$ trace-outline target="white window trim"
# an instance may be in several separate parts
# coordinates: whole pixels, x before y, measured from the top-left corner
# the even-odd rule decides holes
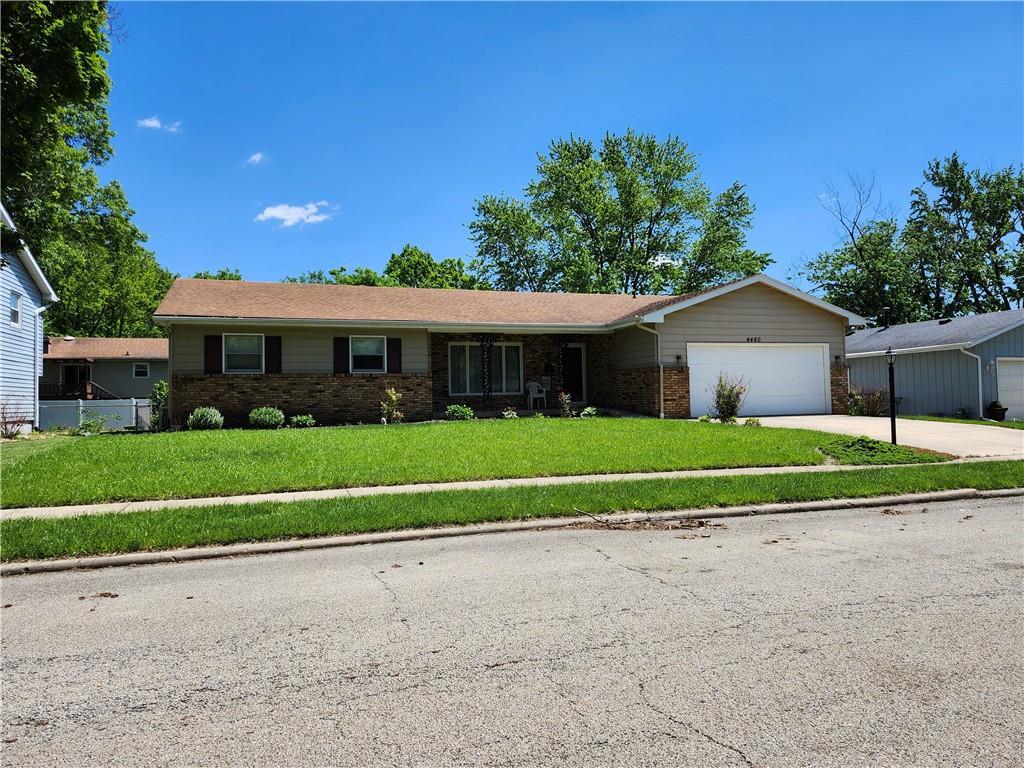
[[[18,328],[22,327],[23,309],[23,296],[15,291],[10,291],[10,297],[16,299],[16,306],[8,306],[9,317],[12,310],[17,312],[18,319],[16,321],[10,320],[11,327]]]
[[[387,373],[387,348],[388,337],[381,335],[349,335],[349,372],[353,374],[376,374],[378,375]],[[383,365],[382,369],[355,369],[352,339],[382,339],[384,342],[383,361]]]
[[[520,364],[518,390],[511,392],[499,392],[494,390],[493,385],[491,394],[498,396],[520,396],[524,394],[524,364],[523,347],[522,342],[495,342],[491,346],[514,347],[519,347]],[[459,346],[464,347],[481,346],[481,342],[448,342],[448,392],[450,397],[471,396],[483,396],[484,392],[451,392],[451,380],[452,348]],[[469,385],[468,351],[467,352],[466,386],[468,391]],[[504,376],[501,384],[504,386]]]
[[[234,375],[248,375],[263,374],[265,371],[265,335],[261,333],[222,333],[222,373]],[[260,370],[229,371],[226,364],[227,350],[226,338],[230,336],[248,336],[259,337],[261,342],[260,351]]]
[[[133,363],[133,379],[146,379],[150,378],[150,363],[147,361],[138,361]],[[145,375],[138,375],[138,366],[145,366]]]

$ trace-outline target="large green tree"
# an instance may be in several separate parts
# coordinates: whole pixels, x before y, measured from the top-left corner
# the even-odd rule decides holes
[[[524,199],[487,195],[476,202],[474,220],[468,225],[477,249],[476,270],[499,289],[516,290],[641,293],[690,292],[763,270],[771,259],[746,247],[746,235],[752,222],[753,207],[739,182],[715,198],[699,175],[697,160],[683,141],[673,136],[661,141],[654,136],[628,131],[623,135],[607,134],[599,146],[586,139],[574,137],[554,141],[538,161],[537,178],[526,187]]]
[[[84,335],[154,335],[160,332],[149,318],[173,277],[159,266],[153,254],[143,246],[147,238],[131,220],[134,214],[119,183],[102,184],[93,169],[113,154],[107,108],[110,85],[104,56],[109,50],[109,16],[104,2],[34,2],[3,3],[2,21],[2,110],[0,114],[0,155],[3,199],[18,226],[18,237],[34,252],[62,301],[44,316],[49,333]],[[11,248],[9,233],[4,233],[4,250]]]
[[[202,270],[192,275],[193,279],[210,279],[217,280],[240,281],[244,279],[239,269],[235,268],[228,268],[224,267],[216,271]]]
[[[968,169],[956,154],[930,162],[924,174],[924,184],[912,190],[909,215],[902,225],[893,213],[880,210],[872,184],[851,177],[852,194],[842,195],[831,189],[825,206],[839,223],[841,237],[837,247],[810,260],[800,271],[828,300],[878,322],[906,323],[927,319],[1005,310],[1021,306],[1024,258],[1024,171],[1011,167],[991,172]]]
[[[490,286],[468,270],[462,259],[435,260],[430,253],[408,243],[400,252],[392,254],[383,272],[379,273],[370,268],[359,267],[350,272],[344,266],[325,272],[321,270],[308,272],[298,276],[284,278],[288,282],[383,286],[459,289],[485,289]]]

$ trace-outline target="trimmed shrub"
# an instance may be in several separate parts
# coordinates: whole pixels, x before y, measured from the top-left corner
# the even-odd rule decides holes
[[[714,420],[712,418],[709,414],[705,414],[698,417],[698,422],[703,423],[710,423]]]
[[[446,418],[449,420],[473,420],[475,416],[473,409],[467,405],[451,404],[446,409]]]
[[[399,423],[403,420],[404,416],[403,412],[399,409],[399,403],[403,396],[390,386],[385,391],[385,398],[380,403],[381,414],[382,416],[381,420],[382,424],[395,423]]]
[[[865,389],[853,389],[849,395],[849,414],[853,416],[883,416],[888,414],[888,390],[884,388],[875,390]]]
[[[743,421],[743,426],[748,427],[760,427],[761,423],[759,419],[755,418],[748,418]]]
[[[508,406],[503,410],[502,415],[502,419],[517,419],[519,418],[517,410],[514,406]]]
[[[249,424],[256,429],[277,429],[283,426],[285,422],[285,418],[284,414],[279,408],[268,406],[253,409],[249,414]]]
[[[720,372],[714,390],[713,414],[721,423],[734,423],[741,409],[749,388],[743,380],[738,377],[734,378]]]
[[[600,414],[599,410],[595,407],[589,406],[581,410],[579,414],[580,418],[591,418],[599,416]]]
[[[192,411],[187,420],[186,425],[189,430],[213,430],[223,428],[224,423],[224,419],[221,413],[215,407],[198,407]]]
[[[292,415],[288,421],[290,427],[295,428],[308,428],[316,426],[316,422],[313,416],[309,414]]]

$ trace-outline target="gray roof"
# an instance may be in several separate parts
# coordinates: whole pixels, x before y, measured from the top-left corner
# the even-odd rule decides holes
[[[883,352],[890,347],[895,351],[947,345],[969,346],[1016,326],[1024,323],[1024,309],[1019,309],[950,319],[946,322],[933,320],[860,330],[846,337],[846,351],[848,355],[862,353]]]

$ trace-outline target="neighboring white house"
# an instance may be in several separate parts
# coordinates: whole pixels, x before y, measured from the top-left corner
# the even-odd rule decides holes
[[[49,305],[59,300],[36,261],[27,247],[17,247],[12,254],[3,253],[0,265],[0,298],[3,314],[0,324],[0,405],[5,422],[18,421],[23,432],[39,424],[38,393],[38,382],[43,366],[43,313]],[[0,213],[5,229],[16,230],[15,225],[6,209],[0,204]]]

